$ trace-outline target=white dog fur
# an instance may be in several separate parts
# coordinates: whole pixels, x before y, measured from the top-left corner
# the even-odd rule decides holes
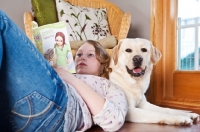
[[[150,41],[145,39],[138,38],[134,39],[128,38],[120,41],[116,47],[113,50],[111,62],[110,67],[113,69],[109,76],[110,80],[111,81],[122,88],[125,93],[127,97],[128,103],[128,112],[126,117],[126,121],[141,123],[156,123],[174,125],[190,125],[199,121],[199,115],[195,113],[191,113],[187,111],[168,108],[163,108],[152,104],[147,101],[145,95],[144,95],[147,90],[149,86],[151,73],[154,65],[159,61],[162,55],[158,49],[154,47]],[[135,63],[132,61],[136,61]],[[141,60],[141,64],[139,64],[140,62]],[[136,58],[133,57],[136,56]]]

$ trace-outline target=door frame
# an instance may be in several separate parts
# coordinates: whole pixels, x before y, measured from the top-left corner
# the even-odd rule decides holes
[[[151,0],[151,26],[150,37],[152,42],[154,46],[160,50],[162,54],[162,58],[161,59],[154,67],[152,74],[151,82],[150,87],[150,92],[149,97],[147,94],[147,98],[150,102],[160,106],[176,108],[181,109],[191,110],[195,112],[200,113],[200,99],[190,98],[191,97],[185,98],[185,95],[180,96],[173,93],[178,93],[177,90],[181,90],[180,87],[182,86],[177,86],[173,83],[180,79],[179,78],[180,73],[182,75],[186,73],[193,73],[193,72],[189,71],[184,71],[186,72],[176,70],[177,68],[176,63],[177,53],[176,55],[177,47],[176,45],[177,41],[176,37],[177,35],[177,27],[176,22],[177,24],[178,1],[179,0]],[[200,72],[194,72],[198,74],[198,75],[200,79]],[[185,91],[185,94],[187,94],[187,91]],[[200,88],[200,82],[199,85],[199,90]]]

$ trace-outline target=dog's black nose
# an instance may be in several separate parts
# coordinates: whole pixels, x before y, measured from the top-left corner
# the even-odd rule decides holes
[[[139,55],[135,55],[132,60],[133,60],[134,65],[137,66],[141,66],[143,59],[143,57]]]

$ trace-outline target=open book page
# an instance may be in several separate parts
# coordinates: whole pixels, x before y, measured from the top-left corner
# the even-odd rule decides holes
[[[70,44],[69,42],[69,38],[66,27],[66,23],[63,21],[64,22],[59,22],[51,24],[49,24],[37,27],[32,29],[33,33],[33,37],[35,42],[35,44],[38,49],[43,55],[45,59],[49,62],[51,66],[59,68],[63,68],[65,70],[70,72],[71,73],[75,73],[75,68],[73,56],[71,50]]]

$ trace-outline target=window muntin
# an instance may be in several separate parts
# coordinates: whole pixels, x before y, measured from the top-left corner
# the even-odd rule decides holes
[[[177,30],[178,36],[177,34],[178,52],[178,65],[177,69],[180,70],[200,70],[200,24],[200,1],[198,0],[179,0],[178,3],[178,21]]]

